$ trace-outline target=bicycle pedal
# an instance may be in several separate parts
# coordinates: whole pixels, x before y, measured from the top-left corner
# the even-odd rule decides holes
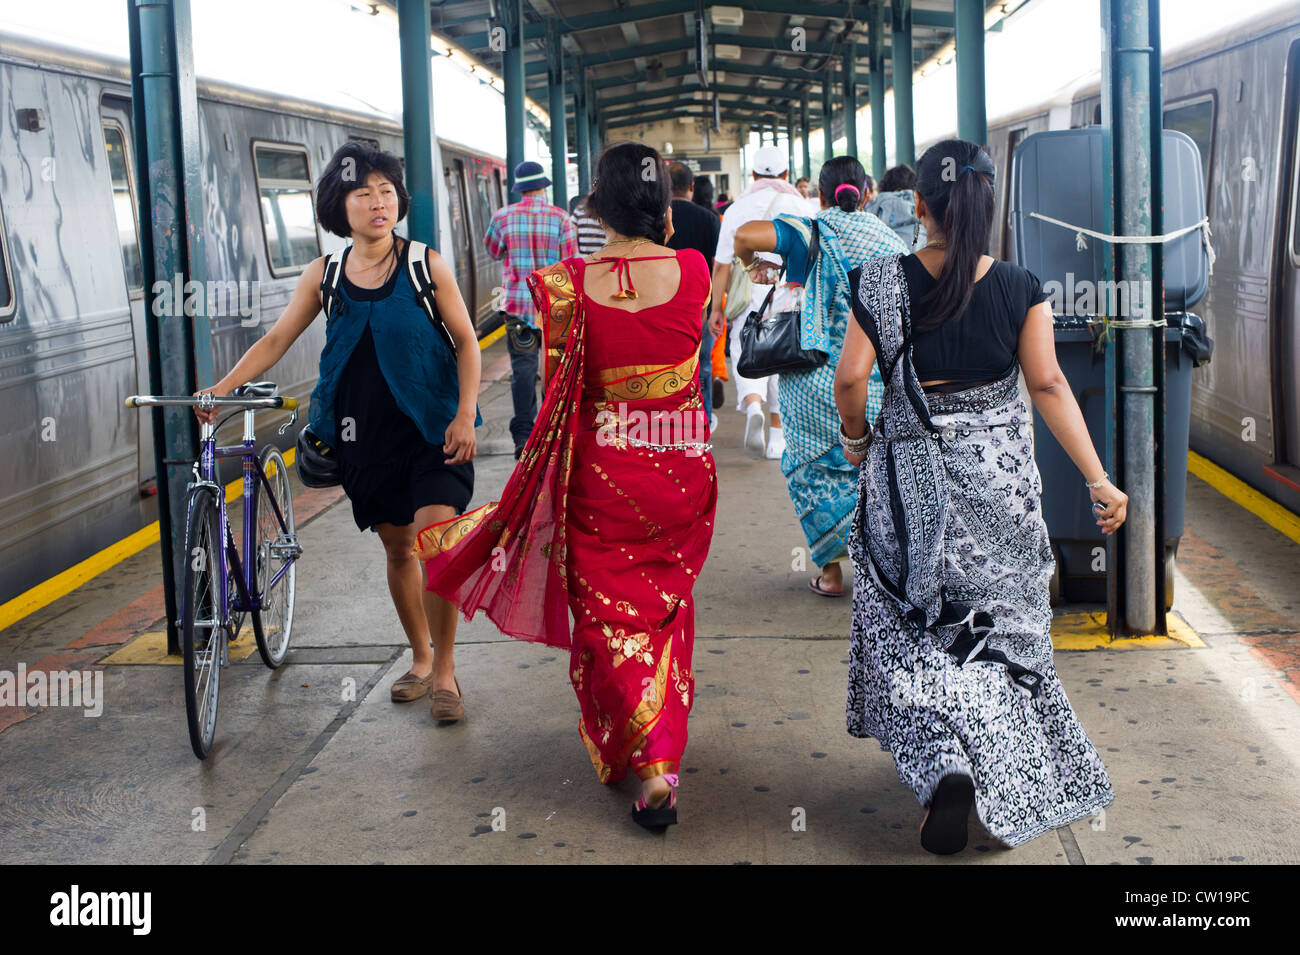
[[[279,559],[296,558],[302,554],[303,548],[298,544],[296,535],[277,535],[275,541],[271,543],[269,549],[272,556]]]

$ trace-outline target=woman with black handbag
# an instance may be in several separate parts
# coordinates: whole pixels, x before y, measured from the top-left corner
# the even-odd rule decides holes
[[[772,222],[754,221],[739,228],[733,249],[748,266],[757,252],[775,252],[783,257],[787,280],[804,285],[801,311],[772,317],[763,323],[770,347],[754,349],[756,356],[780,367],[780,404],[785,421],[786,445],[781,466],[814,563],[822,570],[808,585],[819,596],[841,597],[845,591],[840,561],[845,555],[856,500],[857,470],[845,458],[838,437],[839,418],[833,392],[834,374],[851,314],[846,273],[876,257],[907,251],[900,239],[874,216],[859,210],[866,194],[866,172],[855,158],[845,156],[833,158],[823,166],[818,180],[821,212],[813,219],[781,214]],[[883,385],[877,372],[872,378],[870,396],[878,412]]]
[[[350,500],[357,527],[377,532],[386,552],[388,588],[413,654],[412,668],[390,687],[393,702],[415,701],[433,693],[431,715],[438,721],[459,720],[465,712],[452,658],[458,613],[453,605],[423,588],[423,571],[413,552],[418,529],[464,512],[472,496],[481,357],[471,320],[448,263],[432,249],[420,257],[422,246],[395,235],[394,227],[406,214],[410,203],[398,157],[352,141],[338,149],[321,176],[317,192],[317,217],[324,229],[353,241],[340,257],[322,256],[306,267],[286,309],[272,328],[241,357],[229,374],[206,391],[222,396],[271,368],[321,312],[323,303],[330,305],[318,380],[311,399],[308,442],[299,441],[302,477],[316,487],[330,480],[328,475],[312,476],[308,466],[337,461],[338,479]]]

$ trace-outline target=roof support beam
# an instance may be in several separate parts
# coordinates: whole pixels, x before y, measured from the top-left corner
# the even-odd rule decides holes
[[[915,148],[912,88],[914,71],[912,41],[912,25],[914,13],[911,0],[892,0],[893,23],[891,33],[893,56],[891,65],[894,93],[895,143],[895,163],[915,166]]]

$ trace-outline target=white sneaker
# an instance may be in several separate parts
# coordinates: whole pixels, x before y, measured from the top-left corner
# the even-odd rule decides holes
[[[767,459],[781,459],[786,446],[786,441],[784,437],[783,428],[769,428],[769,435],[765,455]]]
[[[755,404],[755,410],[748,413],[747,417],[744,441],[744,446],[754,457],[762,457],[764,452],[763,413]]]
[[[710,432],[713,433],[717,431],[718,425],[718,418],[716,413],[712,413],[710,420]]]

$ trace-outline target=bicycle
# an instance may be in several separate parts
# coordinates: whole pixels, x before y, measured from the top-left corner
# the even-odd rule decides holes
[[[267,668],[277,669],[284,661],[289,646],[294,610],[296,559],[303,553],[296,536],[288,469],[279,450],[269,444],[256,453],[254,417],[258,408],[286,408],[294,414],[277,432],[283,435],[297,420],[297,399],[275,395],[276,384],[263,380],[238,387],[230,397],[133,395],[126,398],[126,407],[189,406],[205,410],[226,407],[239,409],[214,424],[201,423],[199,459],[193,465],[194,479],[187,485],[184,580],[180,608],[187,719],[191,746],[199,760],[209,756],[215,733],[221,668],[229,665],[229,643],[236,639],[247,615],[251,620],[259,653]],[[222,485],[218,482],[217,459],[239,457],[243,463],[243,523],[241,547],[236,549]],[[242,444],[226,447],[216,446],[216,430],[237,412],[244,415]]]

